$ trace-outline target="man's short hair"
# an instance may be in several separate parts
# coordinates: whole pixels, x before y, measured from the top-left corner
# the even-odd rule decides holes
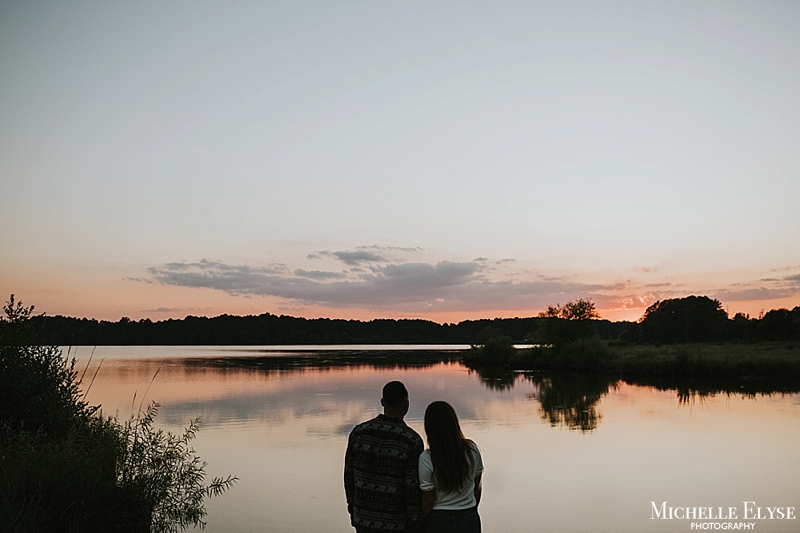
[[[385,385],[382,391],[382,401],[384,405],[392,407],[401,405],[408,397],[408,391],[402,382],[398,381],[392,381]]]

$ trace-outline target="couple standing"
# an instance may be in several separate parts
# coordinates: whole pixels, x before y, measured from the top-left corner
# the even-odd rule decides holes
[[[424,450],[422,438],[402,420],[409,409],[409,395],[403,383],[394,380],[383,387],[381,403],[384,413],[355,427],[350,434],[345,458],[344,481],[348,509],[352,524],[358,533],[396,532],[403,533],[481,533],[481,524],[477,509],[481,494],[482,459],[478,447],[463,435],[454,409],[446,402],[438,401],[430,404],[425,413],[424,425],[429,447]]]

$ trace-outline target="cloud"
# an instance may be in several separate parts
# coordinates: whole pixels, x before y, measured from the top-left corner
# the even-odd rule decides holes
[[[372,250],[379,253],[390,252],[420,252],[426,249],[419,246],[380,246],[376,244],[371,244],[364,246],[356,246],[356,250]]]
[[[146,313],[166,313],[187,312],[196,311],[196,308],[177,308],[161,307],[157,307],[159,308],[142,310],[139,312]]]
[[[376,268],[377,274],[374,278],[375,283],[387,287],[422,289],[434,289],[448,287],[469,281],[481,268],[479,264],[473,262],[465,263],[443,261],[434,265],[423,263],[409,263],[392,265]]]
[[[763,287],[738,290],[730,290],[724,289],[718,290],[712,294],[714,298],[725,301],[754,301],[775,299],[788,298],[798,295],[798,288],[771,289]]]
[[[759,281],[771,284],[770,288],[762,286],[758,287],[747,283],[736,283],[729,285],[735,289],[720,289],[714,292],[714,297],[721,300],[730,301],[755,301],[776,299],[791,298],[800,295],[800,274],[796,274],[779,278],[764,278]],[[787,270],[785,269],[773,269],[773,271],[778,270]]]
[[[800,264],[796,265],[793,265],[789,266],[770,269],[770,271],[774,272],[778,272],[791,270],[800,269]]]
[[[319,280],[338,279],[346,278],[346,274],[339,272],[321,271],[317,270],[309,271],[301,269],[296,269],[293,274],[300,277]]]
[[[417,252],[425,250],[421,247],[406,247],[390,246],[368,245],[363,246],[359,246],[355,249],[362,250],[373,250],[381,252],[388,251]]]
[[[359,274],[356,279],[340,279],[338,273],[297,269],[293,273],[281,268],[243,266],[203,260],[195,263],[169,263],[148,269],[154,283],[217,290],[240,296],[274,296],[305,305],[316,305],[337,308],[359,307],[376,310],[393,310],[414,312],[431,311],[475,311],[487,309],[526,310],[541,308],[556,301],[565,301],[579,297],[603,297],[595,291],[612,290],[613,285],[585,284],[553,280],[535,281],[492,281],[484,273],[485,266],[476,262],[441,261],[437,263],[396,263],[384,265],[370,265],[370,270]]]
[[[175,272],[205,271],[208,272],[236,272],[241,271],[280,274],[284,274],[289,272],[289,268],[280,263],[267,267],[232,266],[222,262],[216,261],[210,261],[206,259],[202,259],[197,263],[175,262],[167,263],[160,268]],[[154,273],[155,269],[151,268],[147,271]]]
[[[386,261],[386,259],[381,255],[363,250],[358,250],[356,251],[343,251],[333,252],[332,255],[346,264],[352,266],[357,265],[363,262],[377,262]]]
[[[307,259],[321,259],[325,256],[331,256],[350,266],[360,265],[366,263],[397,262],[410,253],[416,253],[425,250],[420,247],[409,247],[387,246],[369,245],[367,246],[359,246],[351,250],[343,250],[331,252],[327,250],[309,253]]]

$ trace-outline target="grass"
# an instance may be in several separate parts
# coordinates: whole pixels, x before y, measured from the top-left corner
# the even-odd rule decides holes
[[[465,364],[475,369],[501,366],[517,370],[539,370],[561,372],[596,373],[622,377],[635,376],[641,377],[722,378],[767,378],[800,379],[800,342],[765,342],[750,344],[729,343],[719,344],[679,344],[658,346],[611,343],[595,338],[583,338],[557,346],[549,346],[515,350],[496,342],[473,348],[464,357]]]
[[[734,377],[762,378],[767,377],[800,377],[800,342],[765,342],[752,344],[685,344],[654,346],[650,345],[627,345],[610,347],[609,372],[625,375],[654,376],[711,377],[729,378]]]

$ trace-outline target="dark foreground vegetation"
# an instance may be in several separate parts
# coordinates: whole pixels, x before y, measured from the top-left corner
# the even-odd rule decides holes
[[[739,313],[730,319],[719,302],[703,296],[660,301],[650,307],[639,322],[613,322],[599,318],[590,300],[581,300],[549,308],[538,317],[476,320],[469,320],[454,324],[439,324],[428,320],[382,319],[369,321],[326,319],[308,319],[267,313],[256,316],[237,316],[223,315],[211,318],[190,316],[180,320],[171,319],[162,321],[120,319],[116,322],[58,316],[31,316],[30,321],[50,343],[61,346],[98,345],[226,345],[337,344],[482,344],[494,337],[509,337],[515,342],[551,343],[559,340],[592,337],[616,343],[663,345],[681,343],[791,341],[800,341],[800,308],[773,310],[756,319]],[[0,323],[0,335],[17,327],[11,323]]]
[[[12,532],[170,532],[205,523],[204,498],[217,495],[231,486],[236,478],[216,479],[205,485],[203,464],[189,445],[198,428],[195,420],[181,436],[154,429],[157,403],[126,421],[104,417],[83,399],[82,387],[89,388],[75,367],[75,360],[68,361],[57,347],[41,343],[42,331],[31,317],[31,309],[14,302],[13,294],[0,319],[0,430],[0,530]]]

